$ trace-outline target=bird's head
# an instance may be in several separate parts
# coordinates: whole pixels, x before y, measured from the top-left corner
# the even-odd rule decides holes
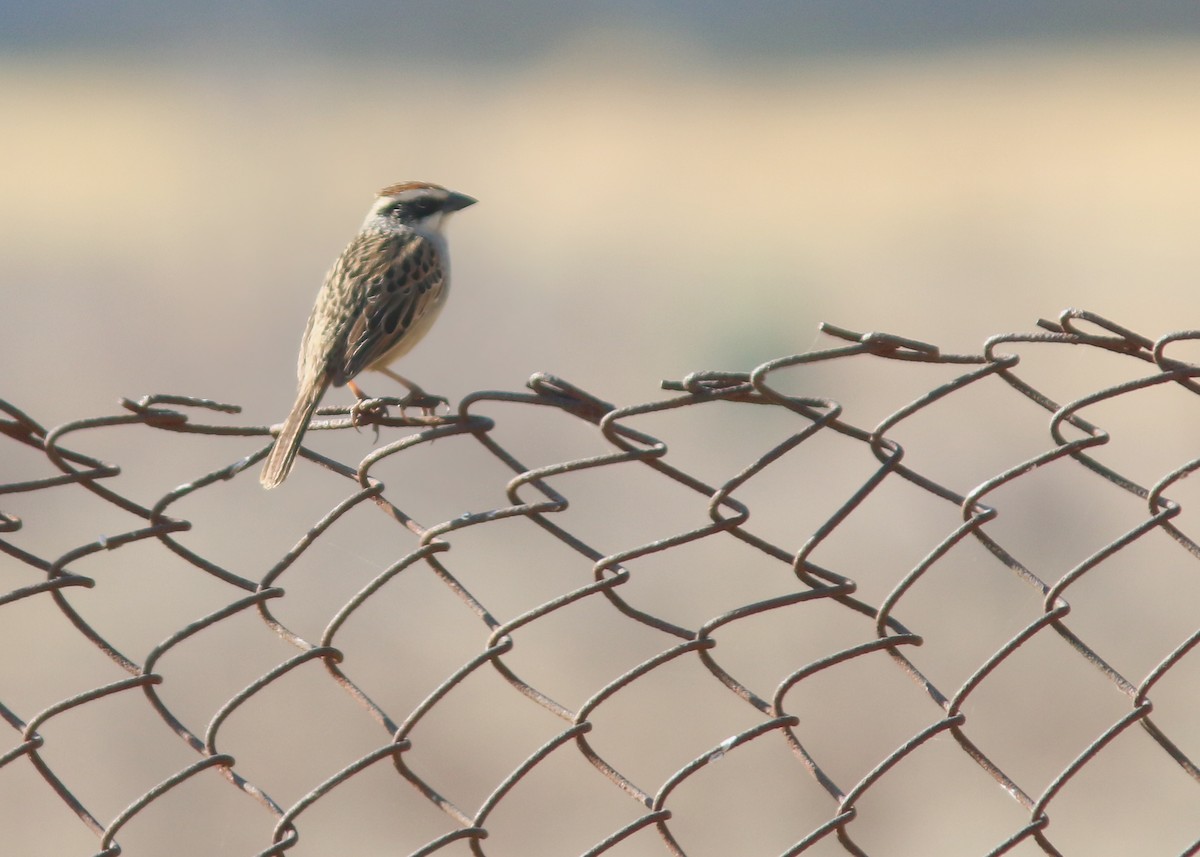
[[[446,215],[475,203],[476,199],[431,183],[411,181],[391,185],[380,190],[364,224],[364,228],[375,228],[389,230],[404,227],[427,233],[439,233]]]

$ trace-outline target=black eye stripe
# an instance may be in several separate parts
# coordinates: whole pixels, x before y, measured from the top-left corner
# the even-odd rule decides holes
[[[435,199],[427,197],[422,197],[415,199],[397,202],[387,208],[387,215],[402,218],[422,218],[433,214],[440,210],[442,206],[441,202]]]

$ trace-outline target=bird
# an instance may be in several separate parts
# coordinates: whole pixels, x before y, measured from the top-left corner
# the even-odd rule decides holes
[[[382,371],[419,394],[419,387],[387,369],[388,365],[411,350],[430,329],[444,305],[449,290],[449,259],[443,228],[447,215],[476,203],[474,198],[428,182],[408,181],[390,185],[380,190],[360,229],[339,256],[325,278],[304,331],[299,352],[297,396],[260,473],[260,482],[267,490],[279,486],[289,474],[310,420],[327,388],[347,385],[360,400],[367,398],[352,380],[365,369]]]

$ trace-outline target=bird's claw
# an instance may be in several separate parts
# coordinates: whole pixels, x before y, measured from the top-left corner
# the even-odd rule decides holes
[[[439,406],[445,406],[449,414],[449,401],[446,397],[429,394],[422,390],[415,390],[405,397],[401,405],[401,412],[403,416],[406,408],[411,407],[416,407],[420,409],[424,417],[435,417]]]
[[[350,417],[352,426],[357,430],[364,425],[371,425],[374,433],[374,441],[378,442],[380,431],[380,421],[389,417],[387,404],[378,399],[361,398],[356,400],[350,409]]]

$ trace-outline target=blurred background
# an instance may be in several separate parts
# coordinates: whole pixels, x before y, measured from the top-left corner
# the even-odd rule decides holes
[[[381,185],[413,177],[445,183],[481,200],[452,223],[456,291],[434,335],[405,361],[405,374],[450,397],[485,387],[517,388],[535,370],[554,371],[617,401],[696,368],[740,368],[812,345],[817,321],[897,332],[961,350],[1070,306],[1087,307],[1152,334],[1190,322],[1200,258],[1200,134],[1198,10],[1179,2],[956,3],[589,3],[250,3],[91,5],[53,1],[2,6],[0,258],[5,304],[0,326],[7,363],[20,371],[23,405],[49,422],[112,406],[115,396],[167,390],[237,401],[258,421],[279,421],[292,400],[295,352],[316,289]]]
[[[409,178],[436,181],[480,199],[450,223],[455,288],[436,328],[397,369],[452,401],[476,389],[520,390],[533,371],[553,372],[619,405],[655,398],[659,381],[700,369],[748,370],[764,360],[813,348],[819,321],[924,339],[952,351],[975,351],[994,333],[1023,330],[1071,305],[1093,310],[1148,336],[1199,326],[1200,216],[1200,10],[1182,2],[822,2],[420,2],[0,3],[0,296],[0,351],[9,370],[1,395],[46,425],[117,411],[117,397],[169,392],[241,404],[244,423],[278,423],[292,403],[298,339],[325,271],[357,228],[378,187]],[[244,526],[223,547],[242,573],[257,578],[346,488],[306,473],[266,500],[252,478],[239,479],[222,512]],[[71,656],[79,636],[33,612],[7,621],[8,651],[44,632],[36,649],[79,676],[56,684],[28,674],[29,652],[4,663],[23,717],[96,683],[94,662]],[[75,747],[79,758],[100,747],[111,754],[79,777],[109,782],[130,759],[111,729],[128,727],[131,746],[156,734],[151,764],[105,810],[109,819],[146,787],[196,758],[154,720],[141,725],[115,710]],[[4,795],[44,794],[8,837],[28,854],[85,854],[96,841],[33,776],[6,781]],[[90,608],[129,635],[133,658],[211,606],[179,579],[166,586],[149,563],[125,583],[135,601],[154,591],[179,614],[153,630],[130,625],[121,604]],[[121,463],[142,500],[196,475],[206,450],[188,447],[141,459],[132,433],[88,452]],[[247,819],[233,854],[264,846],[265,814],[219,782],[195,822],[200,842],[236,812]],[[323,561],[355,566],[364,582],[397,557],[398,546],[366,537],[324,548]],[[110,528],[79,511],[71,541],[43,532],[25,547],[52,558]],[[313,634],[355,588],[313,570]],[[290,801],[363,749],[356,746],[277,790]],[[233,682],[195,710],[195,729],[241,684]],[[172,819],[146,835],[148,855],[181,830]],[[283,648],[244,666],[247,682],[288,654]],[[366,432],[343,445],[365,455],[373,441]],[[397,394],[388,381],[365,379],[368,393]],[[708,463],[727,476],[746,456]],[[1047,562],[1053,580],[1079,558]],[[563,854],[548,838],[539,850],[495,852]],[[360,853],[392,853],[384,836]],[[861,379],[847,378],[846,395],[863,392]],[[431,813],[423,837],[445,828]]]

